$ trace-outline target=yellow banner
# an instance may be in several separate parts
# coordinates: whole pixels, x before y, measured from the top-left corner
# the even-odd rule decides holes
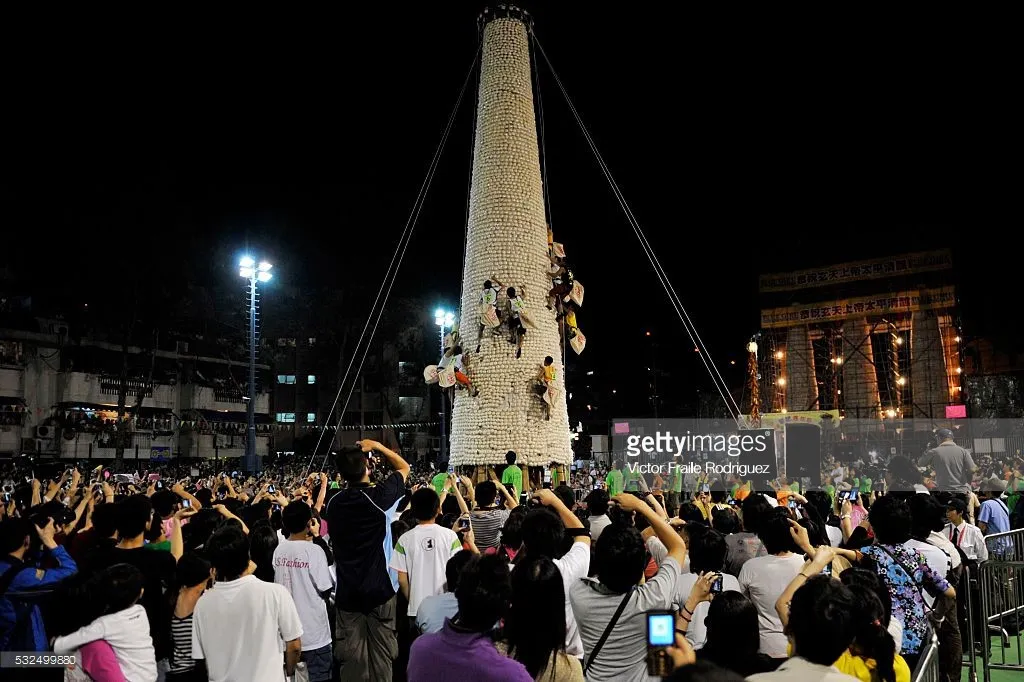
[[[781,413],[767,413],[761,415],[761,428],[772,428],[781,431],[785,424],[792,423],[806,423],[820,426],[827,423],[838,424],[840,419],[839,410],[819,410],[817,411],[804,411]],[[745,414],[744,419],[750,422],[750,417]]]
[[[829,301],[812,304],[800,304],[787,307],[761,310],[761,328],[779,328],[835,320],[852,319],[874,315],[889,315],[923,310],[947,308],[955,305],[955,288],[951,286],[933,289],[884,294],[836,301]]]
[[[759,288],[761,293],[778,292],[840,284],[863,280],[897,277],[910,274],[951,269],[952,265],[951,250],[943,249],[827,266],[788,273],[763,274],[759,279]]]

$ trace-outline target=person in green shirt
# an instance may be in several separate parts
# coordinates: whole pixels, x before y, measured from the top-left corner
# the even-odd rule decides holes
[[[677,510],[680,504],[684,477],[680,467],[677,467],[673,469],[669,479],[667,494],[667,507],[673,510]]]
[[[829,497],[833,505],[835,500],[836,489],[831,476],[827,475],[824,478],[824,484],[823,489]]]
[[[622,494],[624,489],[623,474],[619,468],[620,464],[616,462],[607,475],[605,480],[609,497],[613,497]]]
[[[568,484],[569,479],[565,472],[564,467],[556,462],[552,462],[550,466],[551,472],[551,486],[553,490],[561,484]]]
[[[432,478],[431,483],[434,488],[436,493],[440,496],[444,491],[446,483],[448,479],[448,473],[445,471],[440,471]]]
[[[861,493],[865,496],[869,496],[872,490],[872,479],[866,476],[867,475],[862,475],[859,480],[859,488]]]
[[[501,483],[509,490],[513,497],[518,498],[524,492],[522,480],[522,469],[516,464],[517,454],[511,450],[506,453],[506,459],[507,465],[502,473],[501,479]]]
[[[624,473],[624,482],[625,490],[631,492],[641,491],[640,478],[640,474],[635,471],[627,469]]]

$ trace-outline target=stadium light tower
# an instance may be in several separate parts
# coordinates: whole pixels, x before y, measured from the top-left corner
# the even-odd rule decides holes
[[[269,262],[261,261],[257,264],[256,260],[250,256],[243,256],[239,263],[239,275],[249,281],[249,377],[247,403],[247,427],[245,453],[243,467],[247,473],[259,473],[259,464],[256,452],[255,407],[257,397],[256,390],[257,308],[258,308],[257,285],[271,281],[272,276],[271,272],[272,266]]]

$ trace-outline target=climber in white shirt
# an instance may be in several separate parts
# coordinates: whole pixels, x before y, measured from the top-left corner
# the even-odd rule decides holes
[[[504,285],[494,277],[484,282],[480,300],[480,322],[478,334],[478,343],[475,352],[480,353],[480,347],[483,334],[486,327],[495,328],[501,324],[501,315],[497,308],[498,295]]]

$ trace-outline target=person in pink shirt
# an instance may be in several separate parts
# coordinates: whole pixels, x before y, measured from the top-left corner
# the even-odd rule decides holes
[[[78,669],[73,673],[79,673],[78,676],[66,675],[65,682],[127,682],[111,645],[104,640],[97,640],[83,645],[78,651]]]

